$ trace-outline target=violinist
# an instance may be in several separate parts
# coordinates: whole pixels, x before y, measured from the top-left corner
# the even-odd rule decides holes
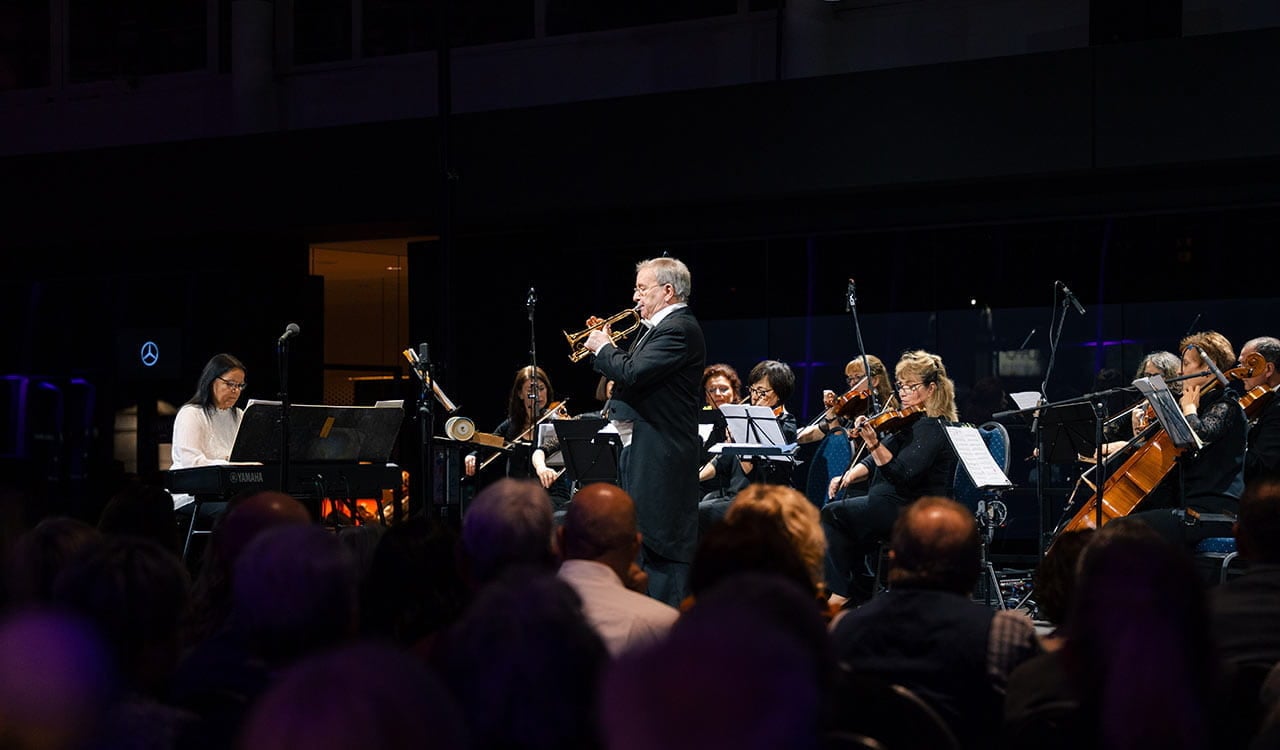
[[[1246,485],[1263,478],[1274,478],[1280,476],[1280,407],[1273,391],[1280,386],[1280,338],[1265,336],[1249,340],[1241,347],[1240,360],[1241,365],[1253,354],[1260,355],[1263,364],[1242,377],[1242,385],[1247,394],[1259,393],[1267,402],[1253,419],[1248,433],[1244,469],[1244,478]]]
[[[1148,425],[1149,417],[1145,400],[1141,401],[1104,427],[1104,438],[1108,441],[1103,444],[1101,451],[1104,457],[1115,454],[1127,445],[1129,440],[1141,434]],[[1182,363],[1178,356],[1169,351],[1155,351],[1144,356],[1135,373],[1135,379],[1158,376],[1168,381],[1178,377]],[[1181,381],[1174,380],[1168,384],[1171,391],[1176,395],[1181,393]],[[1085,462],[1097,461],[1095,456],[1080,456],[1081,460]]]
[[[1197,522],[1197,514],[1235,514],[1244,483],[1243,470],[1247,430],[1245,415],[1234,387],[1223,387],[1212,370],[1227,371],[1235,365],[1236,357],[1231,343],[1216,330],[1190,334],[1180,342],[1182,376],[1204,373],[1184,380],[1179,404],[1187,422],[1203,444],[1200,450],[1182,452],[1166,482],[1143,501],[1143,510],[1132,515],[1152,526],[1165,538],[1182,546],[1193,547],[1200,539],[1212,536],[1231,536],[1229,521]]]
[[[541,368],[526,366],[517,371],[509,394],[506,417],[493,432],[503,438],[512,449],[506,459],[505,476],[517,478],[536,478],[552,496],[553,507],[558,510],[566,508],[570,497],[569,479],[546,464],[547,457],[558,448],[554,443],[537,444],[538,434],[536,422],[546,416],[554,394],[548,374]],[[469,477],[476,476],[479,470],[477,454],[473,452],[464,457],[464,474]]]
[[[701,500],[730,499],[747,484],[745,476],[738,472],[739,482],[734,483],[735,473],[731,462],[726,462],[724,470],[719,472],[715,470],[714,462],[723,458],[729,459],[733,458],[709,453],[707,448],[727,441],[727,426],[719,407],[724,404],[739,404],[742,400],[742,383],[736,369],[726,363],[717,363],[706,366],[702,378],[702,386],[705,399],[704,414],[711,425],[711,431],[704,443],[704,449],[699,476],[702,491]]]
[[[703,466],[698,478],[703,481],[717,478],[728,479],[729,493],[704,497],[699,506],[699,528],[702,533],[723,517],[735,492],[750,483],[763,482],[790,486],[793,465],[790,461],[758,460],[743,460],[736,456],[723,454]],[[754,366],[748,375],[749,389],[750,404],[771,408],[784,438],[788,443],[796,441],[797,423],[796,417],[785,410],[784,402],[793,392],[795,381],[794,371],[787,363],[775,360],[764,360]]]
[[[852,435],[853,418],[869,409],[870,399],[869,390],[874,390],[876,403],[883,407],[888,403],[892,391],[884,364],[879,358],[873,355],[866,355],[872,375],[870,389],[864,379],[864,363],[862,357],[853,358],[845,366],[846,381],[849,389],[841,396],[830,390],[823,390],[824,411],[816,421],[798,432],[796,442],[802,444],[818,441],[839,428],[844,428],[847,434]]]
[[[875,553],[881,541],[886,540],[901,509],[923,495],[952,496],[957,459],[943,428],[944,421],[956,421],[955,388],[940,357],[924,350],[904,352],[895,368],[897,400],[902,408],[886,410],[883,414],[859,417],[855,422],[856,432],[867,448],[867,456],[831,482],[831,498],[821,509],[821,520],[828,541],[827,584],[832,591],[856,604],[869,600],[875,583],[864,560]],[[866,494],[850,498],[839,498],[840,489],[869,478]]]

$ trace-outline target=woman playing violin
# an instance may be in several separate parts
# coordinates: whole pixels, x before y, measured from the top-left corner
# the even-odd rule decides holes
[[[755,461],[741,460],[731,455],[722,455],[704,465],[699,475],[700,481],[728,477],[730,494],[705,497],[699,506],[699,529],[704,532],[711,525],[723,517],[734,494],[747,484],[761,482],[786,485],[791,485],[792,462],[787,461],[759,460]],[[797,423],[796,417],[785,410],[784,402],[793,392],[795,381],[794,371],[787,363],[775,360],[765,360],[756,364],[748,374],[749,392],[751,404],[772,409],[785,441],[789,443],[796,441]]]
[[[1267,398],[1268,402],[1252,421],[1248,434],[1244,468],[1244,479],[1247,485],[1263,477],[1280,475],[1280,400],[1271,395]],[[1242,365],[1253,353],[1261,357],[1261,364],[1250,369],[1241,379],[1245,393],[1273,392],[1280,384],[1280,338],[1265,336],[1251,339],[1242,346],[1239,359]]]
[[[1180,342],[1182,376],[1204,373],[1183,381],[1179,404],[1188,424],[1203,444],[1202,449],[1184,451],[1166,481],[1142,502],[1144,510],[1133,515],[1151,525],[1167,539],[1182,545],[1191,545],[1207,536],[1231,536],[1230,525],[1225,523],[1196,523],[1193,514],[1235,514],[1243,487],[1243,468],[1247,429],[1245,416],[1236,391],[1221,386],[1209,364],[1210,360],[1221,371],[1229,370],[1237,362],[1231,343],[1219,332],[1207,331],[1189,335]],[[1193,518],[1184,518],[1190,510]]]
[[[733,484],[734,475],[732,464],[726,464],[725,471],[717,473],[713,463],[720,458],[720,454],[711,454],[707,449],[727,440],[727,426],[719,407],[724,404],[739,404],[742,400],[742,387],[741,380],[735,368],[728,364],[718,363],[705,366],[702,378],[702,385],[706,404],[703,409],[714,419],[710,433],[704,443],[704,448],[700,469],[701,500],[730,499],[747,484],[745,476],[741,476],[739,485]]]
[[[857,357],[848,362],[845,368],[846,379],[849,389],[841,396],[830,390],[823,390],[824,411],[819,420],[798,432],[796,442],[802,444],[819,441],[832,432],[842,427],[851,435],[853,419],[845,415],[853,411],[855,415],[869,410],[870,396],[869,391],[874,390],[876,403],[883,407],[888,403],[892,390],[884,363],[875,355],[866,355],[872,375],[870,388],[865,380],[863,357]]]
[[[506,460],[506,476],[518,478],[536,478],[551,493],[553,504],[558,511],[567,506],[571,494],[568,479],[546,464],[547,457],[559,448],[556,443],[537,444],[537,420],[547,415],[554,394],[549,377],[543,369],[526,366],[517,371],[508,397],[507,416],[493,431],[514,448]],[[464,474],[474,477],[478,472],[477,453],[471,453],[464,457]],[[558,415],[568,418],[568,413]]]
[[[868,455],[831,483],[830,494],[835,499],[843,487],[870,478],[865,495],[829,501],[820,512],[828,543],[827,582],[831,591],[859,603],[870,597],[874,581],[864,574],[866,556],[875,553],[881,541],[886,539],[901,508],[924,495],[951,496],[957,459],[943,429],[943,422],[957,420],[954,386],[940,357],[923,350],[904,352],[895,368],[897,398],[903,408],[880,415],[862,416],[855,421],[856,434],[864,442]]]

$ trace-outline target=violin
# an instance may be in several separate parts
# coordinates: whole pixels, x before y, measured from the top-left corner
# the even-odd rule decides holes
[[[886,411],[868,419],[866,423],[878,432],[894,432],[906,428],[926,414],[925,405],[905,406],[903,409]]]
[[[866,387],[858,388],[856,387],[835,398],[828,408],[828,412],[842,418],[853,419],[865,413],[869,404],[870,392]]]
[[[1261,384],[1256,386],[1240,397],[1239,402],[1245,413],[1247,419],[1252,420],[1268,405],[1275,395],[1275,389],[1271,386]]]

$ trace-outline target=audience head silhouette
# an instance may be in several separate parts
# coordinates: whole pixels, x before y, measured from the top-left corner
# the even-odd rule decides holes
[[[345,750],[362,746],[382,750],[463,750],[467,747],[463,726],[456,706],[438,678],[413,655],[389,645],[360,643],[308,656],[283,671],[278,679],[253,705],[238,746],[239,750],[276,750],[280,748],[307,748],[311,750]]]
[[[535,480],[503,478],[491,483],[478,493],[468,507],[462,521],[462,540],[470,576],[479,585],[491,580],[506,568],[515,565],[531,565],[554,570],[555,556],[552,544],[553,514],[550,498],[545,489]]]
[[[969,595],[975,584],[981,561],[981,542],[972,512],[962,504],[948,498],[926,495],[907,506],[893,525],[890,542],[891,568],[889,578],[891,585],[902,588],[918,588],[940,590]]]

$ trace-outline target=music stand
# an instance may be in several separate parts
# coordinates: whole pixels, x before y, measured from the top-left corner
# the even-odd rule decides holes
[[[291,404],[289,408],[289,436],[288,453],[290,463],[314,462],[373,463],[388,463],[403,420],[403,409],[398,402],[386,402],[376,407]],[[229,459],[234,463],[250,462],[279,463],[281,454],[281,402],[252,400],[246,407]]]
[[[1045,461],[1049,463],[1075,463],[1080,456],[1090,456],[1097,452],[1097,415],[1091,402],[1066,402],[1056,406],[1041,405],[1040,426],[1042,430]]]
[[[621,437],[616,433],[603,433],[599,431],[610,423],[604,418],[579,418],[577,419],[551,420],[558,438],[566,472],[571,480],[579,486],[595,482],[619,483],[618,472],[618,459],[621,449]]]
[[[794,455],[799,447],[797,443],[787,443],[771,408],[756,405],[724,404],[719,408],[724,414],[729,434],[733,442],[720,443],[709,448],[710,453],[729,454],[744,457],[760,457],[794,463]]]

